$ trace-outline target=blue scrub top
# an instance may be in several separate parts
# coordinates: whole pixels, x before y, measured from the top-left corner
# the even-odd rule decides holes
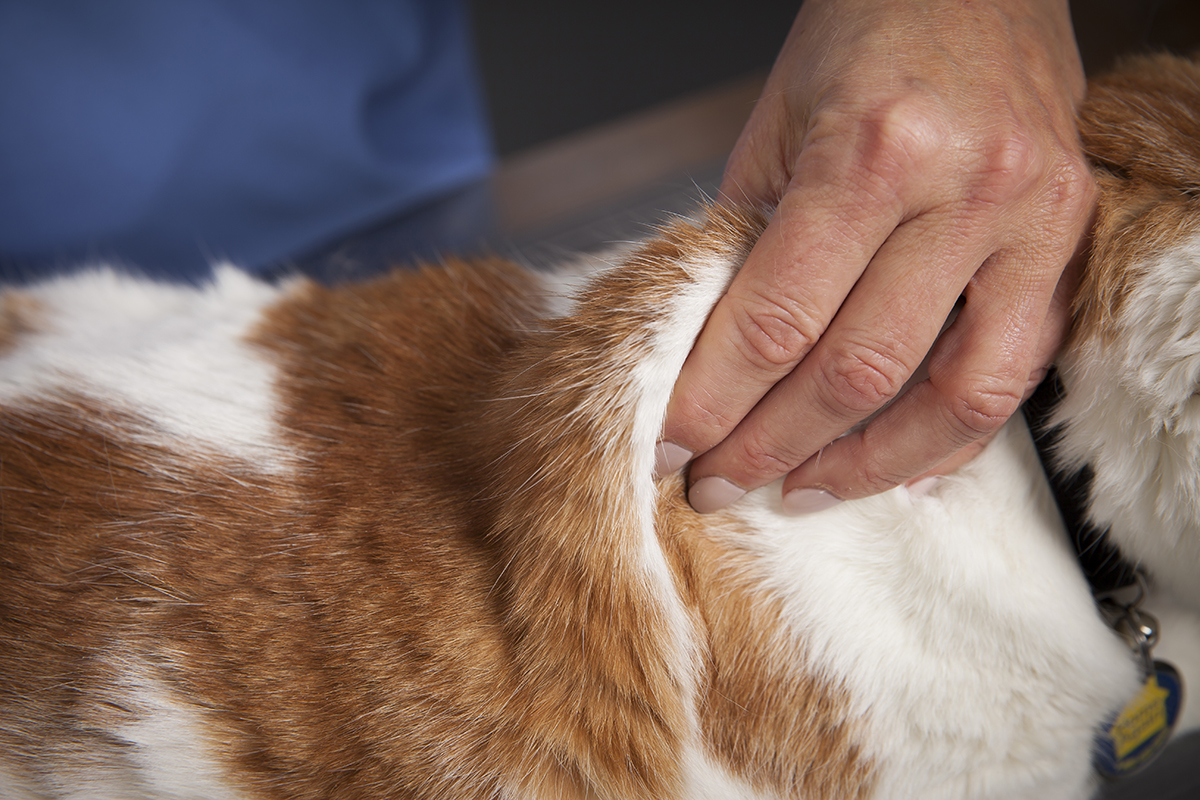
[[[179,277],[207,272],[210,261],[225,259],[260,270],[383,219],[396,216],[482,177],[491,165],[490,144],[461,3],[444,0],[17,0],[0,4],[0,276],[90,259],[123,260],[149,273]]]

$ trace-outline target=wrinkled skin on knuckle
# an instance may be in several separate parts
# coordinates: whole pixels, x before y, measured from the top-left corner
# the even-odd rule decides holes
[[[1098,200],[1099,190],[1092,172],[1086,162],[1080,157],[1063,159],[1047,185],[1051,210],[1061,225],[1070,227],[1077,232],[1084,228]]]
[[[886,454],[889,450],[886,442],[881,442],[878,429],[868,425],[857,438],[851,436],[846,440],[849,456],[845,461],[850,467],[850,472],[843,477],[844,485],[830,485],[836,495],[844,497],[852,486],[854,496],[865,494],[877,494],[888,490],[908,480],[910,475],[896,473],[887,466]]]
[[[858,471],[854,478],[859,488],[868,494],[878,494],[893,488],[908,479],[908,475],[894,475],[883,470],[881,466],[872,460],[868,460]]]
[[[1047,218],[1053,227],[1079,229],[1081,221],[1089,215],[1098,193],[1092,173],[1078,147],[1058,141],[1040,142],[1017,125],[988,138],[983,144],[978,159],[978,172],[971,196],[978,203],[1000,206],[1022,197],[1033,198],[1037,214]]]
[[[694,450],[705,450],[715,445],[723,433],[733,429],[740,420],[733,409],[710,396],[703,399],[707,401],[696,400],[690,403],[680,404],[675,412],[677,416],[674,424],[675,436],[680,444],[683,444]]]
[[[801,461],[790,448],[760,429],[747,435],[741,443],[736,458],[738,472],[752,477],[752,483],[764,483],[788,472],[797,466]]]
[[[973,440],[998,430],[1018,409],[1022,400],[1023,382],[1013,382],[1011,388],[1007,384],[1002,387],[990,389],[974,385],[966,387],[956,394],[950,405],[951,410],[962,431],[969,439]]]
[[[753,368],[778,374],[794,367],[811,348],[821,334],[821,326],[813,314],[806,313],[798,303],[787,303],[783,294],[773,295],[767,291],[755,292],[737,307],[734,315],[737,332],[736,345],[740,353]]]
[[[820,367],[821,376],[827,388],[829,402],[833,410],[847,411],[856,418],[864,417],[878,409],[898,394],[911,373],[907,366],[900,358],[869,346],[856,345],[828,355],[822,359]]]

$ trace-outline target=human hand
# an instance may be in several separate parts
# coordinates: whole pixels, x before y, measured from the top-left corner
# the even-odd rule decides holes
[[[1096,191],[1077,138],[1073,111],[1086,89],[1065,0],[806,0],[731,159],[720,191],[726,200],[777,205],[769,226],[708,321],[680,374],[668,409],[659,461],[663,469],[679,468],[692,454],[689,499],[697,511],[712,511],[785,474],[785,508],[798,513],[878,492],[961,461],[1018,408],[1050,363],[1066,330],[1074,270],[1067,270],[1090,220]],[[894,399],[928,353],[928,374],[860,428],[846,432]],[[939,333],[957,302],[960,313],[940,337]]]

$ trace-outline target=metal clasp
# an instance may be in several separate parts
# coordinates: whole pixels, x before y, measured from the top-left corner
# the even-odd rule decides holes
[[[1139,608],[1148,593],[1144,575],[1139,570],[1136,574],[1136,582],[1129,586],[1101,594],[1097,598],[1101,612],[1110,626],[1121,636],[1139,657],[1143,666],[1144,677],[1154,673],[1152,650],[1159,640],[1159,621],[1150,613]],[[1122,600],[1131,590],[1134,596],[1129,601]]]

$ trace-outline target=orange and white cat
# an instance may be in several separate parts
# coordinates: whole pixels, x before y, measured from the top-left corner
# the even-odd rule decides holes
[[[155,285],[101,268],[0,296],[0,796],[7,798],[713,798],[1087,798],[1094,789],[1093,735],[1142,685],[1135,654],[1102,620],[1059,519],[1025,425],[1015,418],[977,459],[919,496],[904,488],[800,518],[784,514],[776,485],[705,517],[687,507],[681,475],[654,478],[655,447],[672,385],[702,323],[765,223],[762,213],[711,207],[698,222],[681,221],[589,273],[534,274],[499,259],[457,263],[330,289],[300,279],[271,287],[224,266],[204,289]],[[1163,655],[1200,684],[1200,66],[1166,59],[1145,60],[1093,89],[1082,127],[1104,193],[1071,341],[1060,366],[1066,396],[1058,410],[1064,461],[1095,471],[1091,514],[1154,582]],[[1181,725],[1200,725],[1194,705]]]

